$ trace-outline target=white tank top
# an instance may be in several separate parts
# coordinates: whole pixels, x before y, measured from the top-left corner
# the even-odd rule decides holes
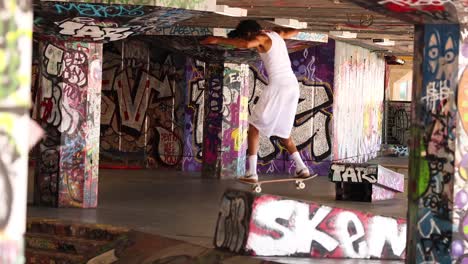
[[[294,76],[291,66],[291,64],[286,44],[283,38],[277,33],[273,31],[263,32],[271,39],[272,43],[271,48],[265,53],[259,53],[261,58],[264,63],[269,79],[276,77],[287,75],[291,75]]]

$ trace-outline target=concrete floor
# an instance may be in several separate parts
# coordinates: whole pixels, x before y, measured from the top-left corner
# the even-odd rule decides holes
[[[198,173],[185,173],[172,171],[132,170],[101,170],[99,177],[99,204],[97,209],[51,208],[28,206],[27,217],[40,217],[121,226],[181,240],[208,247],[212,247],[212,240],[218,213],[218,204],[226,188],[236,188],[248,190],[249,186],[230,180],[202,179]],[[334,201],[334,185],[329,182],[327,177],[319,177],[309,182],[305,190],[301,191],[296,190],[293,184],[272,184],[262,186],[263,192],[335,206],[355,209],[376,214],[400,217],[406,217],[407,203],[405,194],[401,194],[394,200],[372,203],[344,202]],[[338,260],[282,259],[273,258],[272,260],[288,263],[363,263],[363,260]],[[32,194],[32,181],[30,181],[28,194],[31,200]],[[395,262],[366,261],[366,263],[393,263]]]

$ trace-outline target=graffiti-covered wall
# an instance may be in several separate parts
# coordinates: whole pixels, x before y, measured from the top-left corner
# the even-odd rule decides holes
[[[146,43],[135,40],[108,43],[104,49],[101,127],[101,158],[104,163],[119,164],[128,164],[133,162],[140,166],[147,165],[151,167],[170,166],[180,166],[183,152],[184,101],[185,89],[184,66],[185,58],[161,49],[154,49]]]
[[[183,171],[200,171],[202,164],[202,154],[203,132],[203,128],[205,112],[205,63],[191,59],[187,59],[185,72],[186,76],[187,94],[186,100],[185,131],[183,166]]]
[[[292,136],[298,146],[303,158],[309,167],[326,176],[331,158],[331,146],[332,136],[331,129],[333,94],[334,57],[329,55],[334,53],[334,41],[330,40],[328,44],[320,45],[290,54],[293,69],[298,79],[301,91],[301,96],[295,120]],[[187,66],[187,87],[189,96],[188,100],[186,132],[186,143],[184,159],[184,169],[189,170],[200,170],[202,161],[203,118],[206,114],[206,102],[204,64],[197,61],[188,61]],[[248,115],[257,102],[262,91],[268,84],[268,78],[262,63],[251,64],[247,77],[243,70],[239,71],[241,79],[249,83],[236,85],[225,85],[223,92],[224,106],[236,105],[235,114],[242,124],[248,119]],[[259,172],[264,173],[294,172],[294,163],[288,159],[287,151],[279,144],[278,139],[261,137],[259,155]],[[246,130],[239,129],[224,135],[224,143],[228,140],[237,141],[228,149],[244,149],[246,144]],[[230,118],[231,109],[224,107],[222,111],[224,118]],[[230,83],[233,81],[225,76],[225,81]],[[231,87],[246,86],[240,90]],[[242,111],[246,107],[249,112]],[[244,91],[250,93],[244,95]]]
[[[380,148],[382,133],[382,115],[383,109],[384,87],[385,61],[376,54],[366,49],[353,45],[337,42],[335,56],[335,73],[334,102],[333,111],[334,115],[333,134],[333,160],[345,160],[353,162],[363,162],[376,156]]]
[[[291,136],[296,144],[306,164],[316,172],[322,175],[327,175],[331,158],[332,126],[333,83],[334,79],[334,62],[335,42],[331,39],[328,44],[323,44],[290,54],[293,69],[297,77],[300,87],[300,99]],[[294,164],[289,158],[286,149],[282,147],[276,139],[261,136],[259,152],[259,172],[264,173],[286,172],[291,173],[295,170]],[[251,66],[249,93],[249,113],[255,105],[262,91],[268,84],[268,79],[262,62]]]

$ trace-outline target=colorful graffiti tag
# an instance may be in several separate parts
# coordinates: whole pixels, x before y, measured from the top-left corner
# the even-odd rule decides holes
[[[187,59],[185,71],[186,71],[186,81],[188,92],[187,108],[185,118],[185,142],[184,146],[183,169],[185,171],[201,171],[203,135],[203,119],[205,115],[205,79],[204,75],[205,67],[205,63],[191,59]]]
[[[406,220],[367,214],[356,211],[330,207],[312,203],[307,203],[270,195],[255,195],[246,192],[227,190],[224,195],[221,202],[214,242],[216,247],[225,249],[235,252],[244,252],[257,256],[283,256],[337,258],[369,258],[404,259],[406,243]]]
[[[100,115],[101,79],[102,44],[77,42],[64,42],[54,41],[53,43],[44,41],[40,43],[41,78],[37,92],[35,107],[39,109],[39,121],[47,133],[47,137],[39,144],[39,164],[36,168],[36,183],[35,198],[37,203],[58,206],[95,207],[97,203],[97,181],[99,161],[99,131]]]
[[[115,41],[124,39],[130,36],[141,34],[161,28],[166,28],[184,20],[199,16],[204,12],[194,10],[143,5],[125,5],[93,3],[43,2],[35,3],[35,32],[41,33],[41,35],[48,35],[67,40],[90,41]]]

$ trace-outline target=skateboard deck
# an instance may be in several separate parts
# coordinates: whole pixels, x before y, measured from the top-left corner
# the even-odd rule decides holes
[[[305,188],[306,186],[304,182],[305,181],[310,180],[318,176],[318,174],[314,174],[309,177],[305,178],[299,178],[295,177],[289,178],[276,179],[260,180],[256,182],[253,182],[239,179],[238,181],[241,183],[245,184],[252,185],[252,190],[257,193],[260,193],[262,190],[261,186],[262,184],[273,183],[277,183],[295,181],[296,187],[296,189],[301,190]]]

